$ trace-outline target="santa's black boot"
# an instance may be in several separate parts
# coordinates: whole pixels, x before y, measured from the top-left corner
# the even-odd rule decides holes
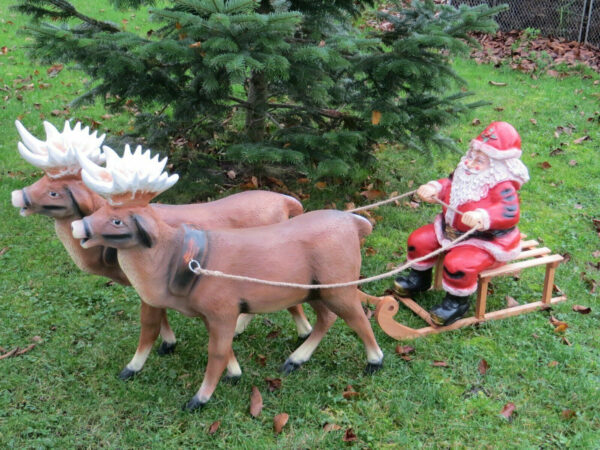
[[[446,326],[451,324],[463,317],[469,309],[470,305],[470,296],[457,296],[447,293],[441,304],[434,306],[430,312],[432,320],[437,326]]]
[[[407,296],[428,290],[431,286],[432,278],[432,268],[422,271],[411,269],[408,275],[397,277],[394,282],[395,292],[401,295]]]

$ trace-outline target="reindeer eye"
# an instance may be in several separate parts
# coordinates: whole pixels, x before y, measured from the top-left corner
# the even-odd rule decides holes
[[[112,219],[112,224],[116,226],[121,226],[123,224],[121,220],[119,219]]]
[[[51,191],[47,194],[52,198],[58,198],[59,196],[59,194],[57,192]]]

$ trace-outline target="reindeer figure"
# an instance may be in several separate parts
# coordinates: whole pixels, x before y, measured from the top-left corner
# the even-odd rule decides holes
[[[30,134],[20,122],[16,120],[16,126],[22,140],[18,145],[21,156],[31,164],[44,170],[45,175],[32,185],[12,192],[12,205],[21,209],[21,215],[26,216],[36,213],[54,218],[56,234],[77,266],[86,272],[107,277],[122,285],[131,285],[118,263],[116,248],[109,246],[100,246],[84,249],[71,234],[71,222],[91,214],[106,204],[106,200],[86,186],[81,180],[81,168],[76,155],[84,155],[96,164],[102,164],[106,158],[119,158],[112,150],[105,146],[103,153],[100,148],[105,136],[96,137],[97,132],[90,134],[88,126],[82,129],[79,121],[72,129],[67,121],[61,134],[51,123],[44,122],[47,138],[42,142]],[[302,205],[290,196],[264,191],[251,191],[233,195],[217,201],[200,204],[182,205],[169,205],[155,204],[149,205],[163,221],[171,225],[187,223],[206,229],[223,228],[236,228],[280,222],[303,212]],[[133,358],[120,374],[121,379],[128,379],[141,370],[159,333],[163,340],[157,352],[161,355],[172,353],[176,344],[176,338],[168,323],[166,311],[141,302],[141,331],[138,347]],[[309,335],[312,329],[304,314],[302,306],[289,308],[300,336],[304,338]],[[236,332],[241,333],[253,315],[241,315]],[[126,154],[131,157],[131,150],[126,146]]]
[[[147,153],[119,159],[107,158],[107,167],[103,168],[82,156],[82,178],[88,186],[108,199],[108,204],[89,216],[72,223],[73,238],[81,239],[82,247],[109,246],[117,248],[119,263],[144,302],[156,308],[173,308],[186,315],[203,318],[209,334],[207,367],[201,387],[183,409],[192,410],[202,407],[211,397],[224,370],[229,378],[241,377],[241,370],[231,347],[239,313],[268,313],[307,302],[315,309],[317,320],[311,336],[284,362],[282,369],[286,373],[294,370],[309,359],[324,335],[339,315],[363,340],[367,353],[367,371],[372,372],[381,367],[383,357],[361,305],[361,297],[356,286],[322,290],[267,286],[259,283],[231,281],[216,277],[197,277],[188,269],[188,263],[193,257],[207,269],[270,280],[309,284],[345,282],[359,279],[361,263],[360,239],[371,232],[371,224],[363,217],[339,211],[327,210],[309,212],[278,224],[245,229],[208,231],[185,226],[173,227],[166,223],[149,204],[152,199],[175,183],[179,176],[163,173],[165,160],[159,163]]]

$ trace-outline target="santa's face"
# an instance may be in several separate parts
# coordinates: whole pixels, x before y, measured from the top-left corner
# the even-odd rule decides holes
[[[480,150],[470,149],[466,154],[462,162],[464,165],[466,175],[476,175],[482,173],[486,171],[490,168],[490,160],[488,156]]]

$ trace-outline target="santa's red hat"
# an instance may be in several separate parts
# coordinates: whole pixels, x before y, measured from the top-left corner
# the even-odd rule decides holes
[[[521,139],[518,133],[513,126],[506,122],[491,122],[477,138],[471,141],[470,148],[476,150],[480,150],[491,158],[503,160],[513,158],[518,158],[522,155],[521,146]]]

